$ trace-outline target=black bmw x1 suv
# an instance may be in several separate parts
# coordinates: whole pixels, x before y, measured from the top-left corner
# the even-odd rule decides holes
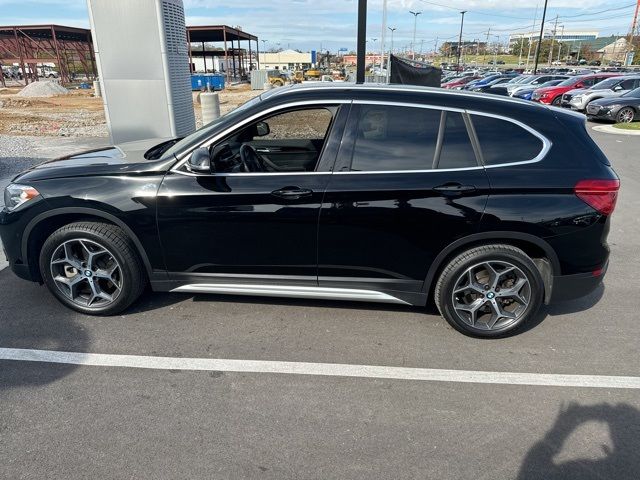
[[[22,278],[43,283],[65,305],[83,313],[108,315],[123,311],[139,297],[147,284],[157,291],[338,299],[394,303],[424,306],[432,298],[443,317],[462,333],[486,337],[499,336],[521,327],[533,318],[541,304],[586,295],[599,285],[607,268],[609,251],[606,240],[620,182],[605,156],[588,135],[583,115],[517,100],[436,89],[343,84],[339,86],[289,87],[267,92],[187,137],[149,146],[130,144],[74,155],[45,163],[15,177],[5,192],[5,207],[0,213],[0,233],[12,270]]]

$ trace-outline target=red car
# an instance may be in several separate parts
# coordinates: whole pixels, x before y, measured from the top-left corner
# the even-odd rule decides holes
[[[614,76],[619,76],[621,73],[600,73],[596,74],[590,74],[570,77],[557,85],[538,89],[533,92],[531,99],[537,102],[559,106],[561,105],[562,95],[570,90],[580,88],[588,88],[605,79]]]
[[[468,83],[474,80],[481,78],[482,77],[470,75],[464,77],[458,78],[446,83],[442,84],[442,88],[449,89],[459,89]]]

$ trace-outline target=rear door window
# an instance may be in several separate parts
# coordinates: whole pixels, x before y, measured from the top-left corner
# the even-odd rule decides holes
[[[541,139],[522,127],[508,120],[487,116],[475,114],[471,116],[485,165],[489,166],[510,163],[529,161],[535,159],[543,149],[543,143]]]
[[[351,171],[383,171],[406,170],[423,170],[432,168],[436,147],[440,122],[441,111],[434,109],[386,105],[361,105],[359,113],[351,166]]]

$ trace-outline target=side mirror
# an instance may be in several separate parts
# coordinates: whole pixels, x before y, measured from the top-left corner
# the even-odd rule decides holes
[[[586,86],[582,83],[579,83],[574,86],[575,89],[580,89],[585,87]]]
[[[268,135],[270,132],[270,128],[268,124],[268,123],[261,121],[256,124],[256,136],[260,137]]]
[[[623,87],[621,85],[617,85],[613,87],[613,91],[619,91],[623,90]]]
[[[197,173],[212,173],[211,163],[211,159],[209,149],[205,147],[200,147],[192,152],[187,164],[190,171]]]

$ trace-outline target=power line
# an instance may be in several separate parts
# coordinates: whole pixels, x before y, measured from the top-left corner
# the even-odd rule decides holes
[[[492,13],[486,13],[473,10],[469,10],[466,12],[479,15],[483,15],[488,16],[497,17],[526,20],[526,17],[520,17],[504,15]],[[423,3],[431,5],[437,6],[454,10],[458,10],[464,7],[454,7],[450,5],[446,5],[434,2],[427,0],[419,0]]]
[[[636,3],[632,3],[621,7],[612,8],[603,10],[602,11],[586,13],[574,15],[560,15],[559,18],[572,18],[584,16],[589,16],[613,11],[622,10],[628,8],[633,7],[637,4]]]

